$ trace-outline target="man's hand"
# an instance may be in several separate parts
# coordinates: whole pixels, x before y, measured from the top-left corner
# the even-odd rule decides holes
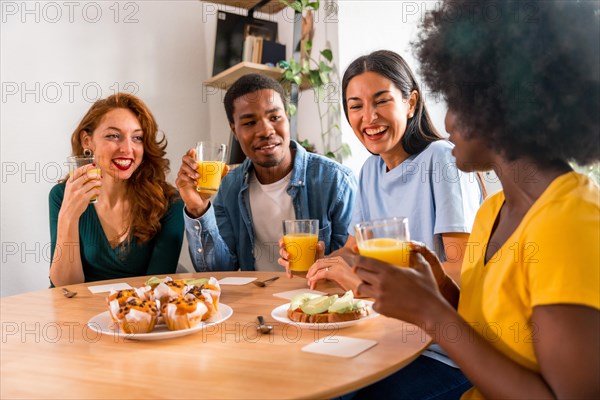
[[[198,192],[196,189],[197,181],[201,176],[196,170],[197,163],[195,160],[196,151],[192,147],[182,158],[182,163],[179,171],[177,175],[176,184],[182,199],[185,204],[186,212],[193,218],[197,218],[203,215],[209,208],[211,195]],[[221,175],[223,177],[229,172],[229,168],[226,164]]]

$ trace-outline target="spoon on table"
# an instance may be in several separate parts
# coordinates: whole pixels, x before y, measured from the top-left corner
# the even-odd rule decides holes
[[[253,284],[260,287],[265,287],[267,283],[279,279],[278,275],[274,277],[262,281],[258,280],[252,281]]]
[[[259,316],[257,317],[259,324],[260,325],[256,328],[263,334],[266,334],[271,332],[273,328],[273,327],[269,325],[265,325],[265,322],[263,316]]]
[[[77,292],[74,292],[68,289],[69,288],[64,288],[62,289],[64,297],[70,298],[75,297],[77,294]]]

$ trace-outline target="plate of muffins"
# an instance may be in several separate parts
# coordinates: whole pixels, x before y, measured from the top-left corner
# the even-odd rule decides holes
[[[162,279],[152,277],[140,288],[112,291],[107,297],[108,310],[92,317],[87,324],[91,330],[102,334],[134,340],[160,340],[174,338],[189,335],[200,331],[210,326],[218,324],[228,319],[233,314],[233,310],[228,306],[219,302],[221,291],[220,285],[215,278],[201,279],[174,280],[169,277]]]

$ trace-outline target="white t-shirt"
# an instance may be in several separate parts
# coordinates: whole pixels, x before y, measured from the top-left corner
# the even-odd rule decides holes
[[[286,191],[290,181],[291,173],[275,183],[263,185],[257,179],[255,173],[251,171],[249,177],[249,199],[254,232],[254,238],[255,270],[260,271],[283,271],[283,267],[278,264],[279,252],[278,240],[283,236],[283,220],[295,219],[295,212],[292,203],[292,199]]]

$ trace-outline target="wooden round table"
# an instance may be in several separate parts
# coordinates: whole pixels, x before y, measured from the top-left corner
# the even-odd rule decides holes
[[[430,343],[430,337],[415,326],[395,319],[379,316],[347,328],[331,331],[301,329],[275,321],[270,314],[275,307],[290,302],[272,294],[306,287],[305,278],[288,279],[283,273],[261,272],[216,272],[171,275],[175,278],[204,277],[257,277],[262,280],[279,274],[281,278],[263,288],[250,284],[238,286],[222,285],[221,302],[233,308],[233,315],[224,322],[188,336],[156,341],[135,341],[116,336],[98,334],[86,325],[89,319],[106,310],[106,293],[92,294],[86,287],[113,282],[126,282],[135,287],[143,285],[148,277],[140,277],[68,286],[78,293],[76,297],[66,298],[59,287],[0,299],[0,317],[2,326],[0,398],[244,398],[326,398],[342,395],[377,381],[400,369],[418,356]],[[300,351],[303,347],[321,338],[343,336],[376,340],[379,344],[353,358],[343,358]],[[261,335],[256,331],[258,315],[263,315],[267,323],[274,326],[272,333]],[[316,289],[329,293],[341,293],[340,289],[325,282]]]

